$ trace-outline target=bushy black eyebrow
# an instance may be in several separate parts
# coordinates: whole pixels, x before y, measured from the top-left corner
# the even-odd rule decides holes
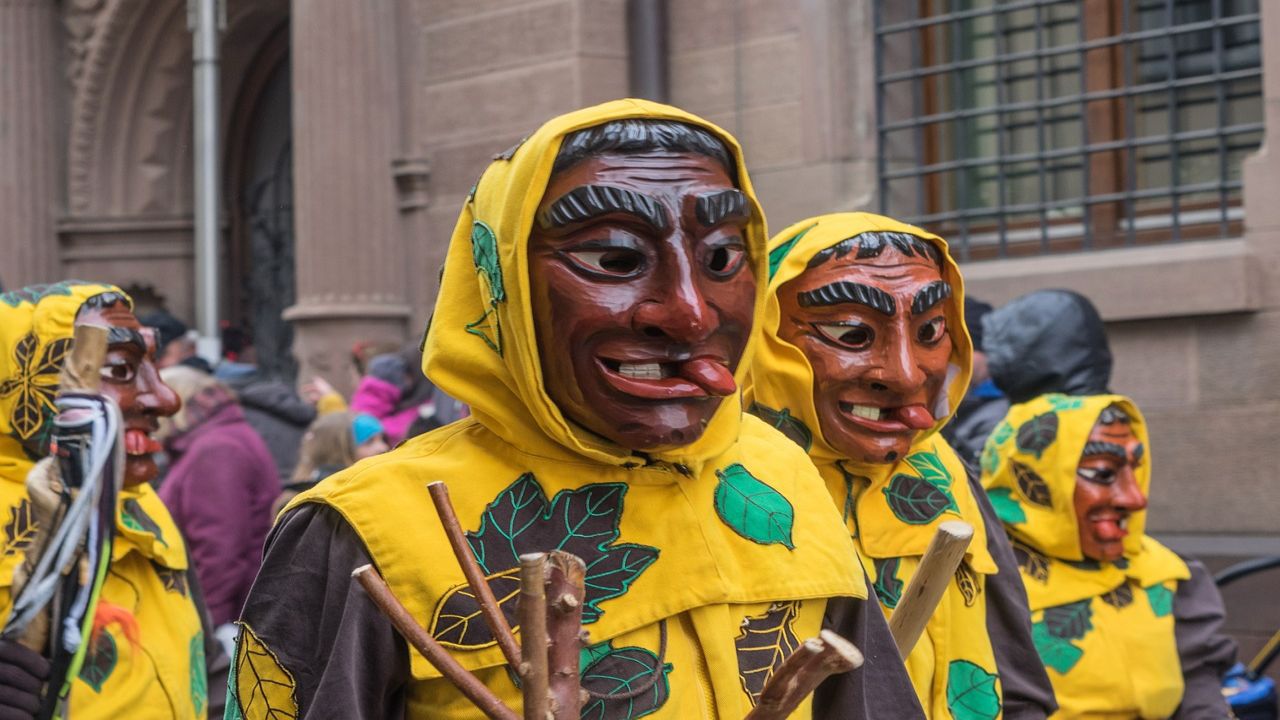
[[[1113,456],[1122,461],[1126,461],[1129,459],[1125,447],[1118,444],[1104,441],[1088,441],[1086,444],[1082,453],[1082,457],[1101,455],[1106,455]]]
[[[147,351],[147,344],[143,335],[136,329],[113,326],[108,329],[108,336],[107,341],[109,345],[131,344],[136,346],[139,352],[145,354]]]
[[[716,225],[729,218],[742,219],[749,219],[746,195],[737,189],[727,189],[704,194],[697,197],[695,207],[697,220],[703,225],[709,227]]]
[[[583,185],[568,192],[559,198],[537,216],[539,225],[544,230],[558,228],[592,219],[596,217],[619,212],[637,216],[657,231],[664,231],[670,227],[670,221],[664,208],[653,198],[628,189],[605,185]]]
[[[923,314],[941,301],[952,296],[952,289],[949,283],[939,280],[931,283],[922,288],[915,294],[911,308],[911,314],[916,315]]]
[[[852,303],[866,306],[888,316],[893,316],[896,312],[896,302],[892,296],[880,289],[872,286],[846,281],[839,281],[811,290],[802,292],[797,296],[800,307],[821,307]]]

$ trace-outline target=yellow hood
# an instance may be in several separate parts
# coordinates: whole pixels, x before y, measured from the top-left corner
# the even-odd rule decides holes
[[[33,462],[46,455],[50,428],[55,411],[54,401],[60,369],[70,350],[76,314],[88,298],[107,292],[125,294],[113,286],[68,279],[51,285],[35,285],[0,294],[0,477],[22,483]]]
[[[508,442],[545,457],[583,456],[597,462],[618,465],[635,461],[630,451],[599,437],[566,419],[545,391],[532,314],[527,245],[536,210],[548,184],[554,161],[564,137],[572,132],[614,120],[641,118],[677,121],[703,128],[721,140],[733,155],[737,170],[736,185],[750,200],[752,218],[743,233],[757,281],[756,317],[763,306],[767,232],[764,218],[747,175],[741,150],[733,136],[708,122],[670,106],[634,99],[610,102],[557,117],[491,163],[472,192],[453,232],[436,309],[425,343],[423,369],[430,379],[447,393],[470,406],[477,421]],[[725,451],[738,437],[741,418],[740,398],[725,397],[702,437],[693,444],[648,454],[651,458],[695,467]],[[749,343],[735,375],[740,387],[747,375],[752,349]]]

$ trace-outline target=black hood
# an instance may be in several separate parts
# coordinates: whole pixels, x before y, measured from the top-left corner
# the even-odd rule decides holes
[[[1015,405],[1047,393],[1064,393],[1072,396],[1108,393],[1112,364],[1112,357],[1102,320],[1093,304],[1082,295],[1067,290],[1041,290],[1022,296],[983,317],[984,340],[982,349],[986,353],[990,376]]]

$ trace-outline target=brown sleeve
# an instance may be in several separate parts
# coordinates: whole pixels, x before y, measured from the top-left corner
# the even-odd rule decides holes
[[[1173,605],[1176,641],[1184,677],[1184,693],[1182,703],[1173,718],[1177,720],[1205,720],[1231,717],[1229,709],[1221,693],[1221,679],[1235,662],[1237,649],[1235,643],[1220,631],[1226,615],[1223,602],[1216,585],[1205,567],[1199,561],[1186,561],[1191,573],[1191,579],[1178,583]]]
[[[1005,532],[977,479],[970,473],[968,478],[971,490],[980,508],[986,528],[988,551],[995,561],[998,569],[997,574],[986,577],[985,586],[988,630],[1003,691],[1003,715],[1006,720],[1042,720],[1057,711],[1056,698],[1040,657],[1032,641],[1030,615],[1026,593],[1013,551]]]
[[[372,562],[365,547],[337,512],[323,505],[305,504],[287,513],[268,538],[264,561],[249,596],[241,618],[294,678],[299,719],[340,717],[351,720],[385,720],[405,717],[405,689],[409,674],[408,647],[350,576],[353,569]]]
[[[878,602],[849,598],[829,599],[823,628],[831,630],[854,643],[864,655],[864,666],[851,672],[829,677],[814,693],[813,717],[828,720],[861,720],[885,718],[907,719],[925,716]]]

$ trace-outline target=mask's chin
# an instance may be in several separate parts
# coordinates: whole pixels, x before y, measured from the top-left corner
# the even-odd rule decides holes
[[[126,455],[125,468],[123,483],[125,487],[131,487],[153,481],[158,475],[158,468],[153,458],[149,455]]]

